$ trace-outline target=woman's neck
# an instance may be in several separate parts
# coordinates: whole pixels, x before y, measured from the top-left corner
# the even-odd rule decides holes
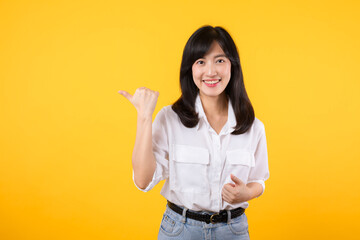
[[[205,96],[204,95],[200,93],[200,97],[204,111],[207,116],[213,116],[211,117],[222,116],[227,115],[228,109],[228,100],[225,93],[223,93],[218,96],[213,97]]]

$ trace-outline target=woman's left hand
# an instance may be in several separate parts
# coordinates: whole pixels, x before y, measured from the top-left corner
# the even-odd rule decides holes
[[[222,192],[222,196],[223,200],[231,204],[239,203],[247,201],[251,199],[251,197],[250,188],[245,185],[241,180],[232,174],[231,175],[231,180],[235,183],[228,183],[223,186]]]

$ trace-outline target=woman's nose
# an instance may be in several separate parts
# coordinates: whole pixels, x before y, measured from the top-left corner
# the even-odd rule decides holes
[[[206,72],[208,76],[209,75],[211,76],[216,74],[216,70],[214,65],[213,63],[209,63],[208,65],[207,63],[207,68]]]

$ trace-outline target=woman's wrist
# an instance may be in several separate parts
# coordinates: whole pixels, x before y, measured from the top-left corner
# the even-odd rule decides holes
[[[246,185],[248,191],[246,192],[248,192],[248,196],[249,200],[253,199],[259,196],[262,190],[262,185],[256,182],[251,182]]]
[[[137,118],[138,121],[143,122],[151,121],[152,123],[152,115],[146,114],[144,114],[138,113]]]

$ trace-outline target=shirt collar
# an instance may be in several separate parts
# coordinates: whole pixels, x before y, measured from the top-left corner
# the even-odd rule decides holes
[[[236,119],[234,111],[230,99],[228,102],[228,119],[226,123],[221,131],[221,133],[227,134],[233,131],[235,126],[236,126]],[[195,109],[198,114],[199,119],[199,123],[196,125],[196,129],[197,131],[200,127],[200,125],[205,124],[210,128],[210,124],[209,124],[204,111],[201,100],[199,94],[198,94],[195,101]]]

